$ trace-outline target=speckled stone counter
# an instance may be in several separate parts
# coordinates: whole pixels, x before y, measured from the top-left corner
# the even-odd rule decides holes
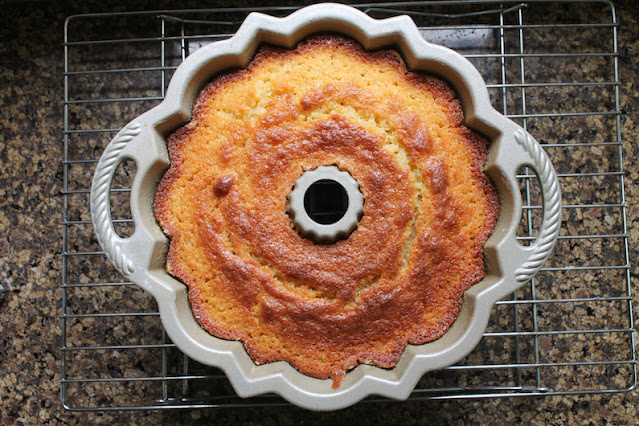
[[[639,391],[615,394],[465,400],[393,402],[362,404],[334,413],[312,413],[293,407],[199,409],[155,411],[77,413],[65,411],[60,404],[61,281],[63,145],[63,20],[71,14],[101,11],[251,5],[247,2],[219,1],[208,5],[201,2],[117,2],[113,4],[34,1],[0,1],[0,171],[0,281],[12,287],[12,291],[0,294],[0,423],[9,425],[49,423],[80,424],[124,423],[147,424],[219,423],[278,424],[334,423],[399,424],[511,424],[515,423],[556,424],[636,424],[639,416]],[[615,1],[619,23],[619,64],[626,196],[635,320],[639,298],[637,254],[639,215],[639,130],[635,120],[639,120],[639,18],[632,0]],[[544,341],[544,351],[579,349],[568,347],[552,348],[552,341]],[[152,327],[140,342],[161,331]],[[130,303],[150,303],[148,298],[139,297]],[[122,330],[109,330],[115,340]],[[123,298],[122,290],[114,290],[114,297]],[[583,293],[576,292],[570,297],[583,297]],[[110,303],[106,299],[94,303]]]

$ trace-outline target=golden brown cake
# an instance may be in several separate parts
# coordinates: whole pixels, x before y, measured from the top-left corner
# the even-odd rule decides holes
[[[438,78],[408,71],[400,55],[392,50],[366,52],[355,42],[337,35],[310,37],[292,50],[263,46],[247,67],[215,77],[202,91],[194,105],[193,120],[167,139],[171,163],[159,186],[155,202],[156,217],[170,239],[167,270],[187,285],[194,314],[202,327],[218,338],[240,340],[256,364],[285,360],[306,376],[332,380],[336,389],[347,371],[360,363],[392,368],[407,344],[422,344],[441,337],[457,317],[464,291],[484,277],[483,246],[495,225],[499,207],[497,193],[483,170],[488,142],[464,126],[462,109],[452,90]],[[319,244],[298,234],[287,212],[287,199],[295,183],[305,171],[332,164],[354,176],[364,197],[364,213],[355,231],[347,238],[331,244]]]

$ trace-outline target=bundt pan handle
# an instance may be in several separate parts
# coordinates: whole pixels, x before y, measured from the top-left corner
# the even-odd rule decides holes
[[[350,6],[335,4],[307,6],[283,19],[252,12],[233,37],[204,47],[191,54],[174,73],[163,102],[127,125],[109,144],[97,166],[91,190],[91,215],[98,239],[108,258],[125,277],[152,294],[156,298],[164,327],[171,340],[186,354],[197,361],[223,369],[239,396],[246,397],[267,393],[277,393],[292,403],[308,409],[335,410],[349,406],[370,395],[378,395],[399,399],[406,399],[425,372],[445,367],[457,362],[472,350],[481,338],[495,302],[511,293],[533,277],[550,254],[559,232],[561,200],[557,178],[550,162],[538,143],[518,125],[497,112],[492,106],[482,77],[469,61],[451,50],[425,42],[411,18],[404,16],[377,20]],[[436,341],[420,346],[408,345],[396,366],[390,370],[362,364],[347,374],[339,389],[332,389],[330,380],[321,380],[302,375],[285,362],[255,366],[240,342],[218,339],[201,328],[195,319],[189,304],[186,286],[169,275],[164,268],[168,241],[155,219],[153,204],[158,182],[169,163],[165,138],[173,131],[188,122],[194,100],[201,88],[216,74],[227,69],[246,66],[261,42],[290,48],[307,36],[320,32],[337,32],[357,40],[366,49],[394,47],[402,53],[409,68],[440,76],[452,85],[462,102],[466,124],[491,140],[486,172],[496,184],[500,198],[500,214],[496,228],[485,246],[486,278],[465,292],[460,314],[447,333]],[[521,217],[522,205],[516,174],[523,165],[534,169],[541,182],[544,213],[539,236],[531,246],[525,247],[515,240]],[[113,227],[109,203],[109,193],[114,174],[119,164],[128,159],[135,161],[137,168],[131,191],[131,211],[136,230],[130,238],[119,238]]]
[[[555,171],[549,159],[539,143],[528,133],[523,128],[516,128],[508,137],[514,139],[515,143],[510,143],[509,154],[500,156],[509,163],[509,172],[512,177],[523,167],[528,167],[534,170],[539,180],[541,189],[543,213],[539,233],[534,242],[529,246],[524,246],[520,244],[513,246],[513,250],[519,251],[519,261],[514,259],[515,254],[513,253],[513,264],[518,265],[514,272],[514,285],[518,287],[532,279],[545,263],[552,252],[558,237],[561,223],[561,210],[562,201],[560,187]],[[516,146],[521,149],[519,156],[512,152]]]
[[[148,180],[153,180],[165,170],[169,162],[164,140],[162,140],[145,118],[148,113],[126,125],[111,141],[100,158],[95,170],[91,188],[90,206],[92,223],[99,243],[103,249],[107,258],[121,274],[156,297],[169,294],[155,282],[151,283],[147,278],[149,270],[159,264],[164,264],[165,245],[160,242],[165,238],[156,223],[152,209],[156,185]],[[129,159],[136,163],[136,171],[131,190],[130,203],[135,230],[129,238],[122,238],[115,231],[112,221],[109,196],[113,179],[118,166]]]

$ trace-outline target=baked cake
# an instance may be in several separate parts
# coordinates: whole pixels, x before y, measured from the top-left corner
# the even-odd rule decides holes
[[[336,35],[322,35],[305,39],[292,50],[262,46],[247,67],[217,76],[204,88],[195,103],[192,120],[167,139],[171,165],[161,181],[155,200],[155,216],[170,239],[166,270],[188,286],[193,313],[203,328],[218,338],[240,340],[256,364],[285,360],[304,375],[332,380],[336,389],[347,371],[361,363],[393,368],[407,344],[424,344],[442,336],[458,315],[464,291],[484,277],[483,247],[495,225],[499,207],[496,191],[483,169],[487,153],[487,141],[464,126],[461,104],[447,84],[432,76],[408,71],[396,50],[364,51],[356,42]],[[356,230],[344,240],[322,245],[300,235],[287,212],[287,199],[295,183],[305,171],[332,164],[354,176],[365,199],[364,212]]]

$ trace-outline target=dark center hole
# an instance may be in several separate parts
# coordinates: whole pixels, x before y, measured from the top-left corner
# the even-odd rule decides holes
[[[316,222],[322,224],[332,224],[338,222],[344,215],[348,208],[349,202],[347,193],[343,186],[334,180],[326,179],[315,181],[307,190],[304,197],[304,206],[305,210],[311,219]]]

